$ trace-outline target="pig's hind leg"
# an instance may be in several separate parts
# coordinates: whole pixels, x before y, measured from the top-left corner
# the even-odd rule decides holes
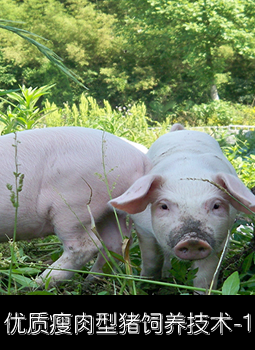
[[[101,250],[102,246],[100,241],[92,231],[82,228],[77,229],[77,226],[75,230],[71,230],[67,232],[63,232],[63,230],[56,230],[56,233],[62,242],[63,244],[64,251],[61,257],[55,262],[38,277],[36,281],[40,285],[44,284],[47,279],[51,277],[50,284],[51,285],[57,284],[59,282],[71,279],[74,273],[75,272],[67,270],[79,270],[87,263],[97,254],[99,249]]]

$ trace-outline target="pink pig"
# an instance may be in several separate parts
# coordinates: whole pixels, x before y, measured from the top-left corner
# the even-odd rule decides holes
[[[88,202],[99,233],[109,250],[121,253],[122,240],[112,208],[107,204],[110,198],[104,181],[106,175],[112,198],[119,196],[151,168],[150,162],[143,153],[128,143],[113,135],[97,130],[75,127],[61,127],[25,131],[17,133],[18,147],[17,145],[19,172],[24,175],[23,188],[19,195],[17,238],[23,240],[46,236],[55,232],[63,244],[64,254],[36,280],[40,283],[47,277],[51,277],[51,283],[62,280],[68,279],[72,276],[72,272],[56,270],[51,268],[79,269],[94,257],[102,247],[100,240],[91,230],[91,217],[87,208]],[[5,185],[10,184],[14,187],[15,179],[14,175],[15,165],[14,133],[0,137],[0,185],[1,189],[0,204],[1,223],[0,228],[0,241],[5,241],[13,236],[15,210],[10,200],[10,192]],[[118,215],[121,228],[124,235],[129,237],[130,229],[126,224],[126,212]],[[96,262],[91,270],[100,272],[105,261],[100,253]]]
[[[224,192],[206,180],[213,182],[223,187],[233,196],[255,212],[255,197],[238,178],[233,167],[223,154],[217,142],[211,137],[205,133],[185,130],[181,124],[175,124],[172,128],[171,132],[160,137],[150,148],[147,155],[153,163],[153,167],[148,174],[139,179],[121,196],[110,201],[114,207],[130,213],[137,229],[143,261],[142,275],[149,277],[160,278],[170,266],[170,257],[174,256],[180,259],[194,261],[194,266],[199,268],[194,284],[196,287],[207,288],[210,284],[227,236],[228,231],[234,223],[237,210],[249,213],[246,209]]]

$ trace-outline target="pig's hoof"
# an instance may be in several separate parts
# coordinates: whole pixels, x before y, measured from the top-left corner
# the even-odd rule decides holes
[[[35,279],[36,284],[37,284],[39,289],[45,289],[45,286],[47,286],[47,290],[49,288],[55,287],[61,282],[59,281],[55,280],[53,276],[45,277],[41,275]]]
[[[101,282],[103,278],[102,276],[98,276],[93,274],[90,274],[87,276],[85,281],[90,284],[93,283],[99,283]]]

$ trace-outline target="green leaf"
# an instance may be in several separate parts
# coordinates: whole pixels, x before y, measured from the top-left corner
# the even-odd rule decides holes
[[[12,276],[11,276],[14,281],[18,283],[23,287],[29,287],[33,288],[38,287],[37,283],[31,280],[31,279],[20,274],[22,272],[20,271],[14,269],[12,272]],[[10,271],[8,270],[0,270],[0,273],[2,273],[7,276],[9,276]],[[15,270],[15,274],[14,272]],[[18,271],[18,273],[16,272]]]
[[[230,275],[226,280],[223,285],[222,290],[222,294],[225,295],[236,295],[239,290],[240,286],[240,282],[239,275],[237,271],[236,271]]]
[[[242,271],[243,273],[247,273],[251,266],[253,259],[253,257],[254,253],[252,253],[248,255],[244,260],[242,266]]]
[[[22,267],[20,268],[11,270],[13,271],[13,273],[18,274],[22,274],[31,275],[29,276],[35,275],[41,272],[42,271],[36,268],[28,267]]]
[[[102,291],[98,293],[96,294],[98,295],[107,295],[111,294],[107,291]]]
[[[18,283],[22,285],[22,287],[27,287],[34,288],[38,287],[37,283],[33,281],[29,278],[25,277],[26,276],[16,274],[12,274],[12,279]]]
[[[247,281],[242,282],[241,285],[244,286],[248,287],[250,288],[255,286],[255,275],[253,276]]]
[[[39,291],[29,292],[25,294],[27,295],[56,295],[55,293],[46,291],[42,291],[38,290]]]
[[[9,90],[1,90],[0,92],[0,96],[4,95],[18,91],[20,90],[18,89],[13,89]]]

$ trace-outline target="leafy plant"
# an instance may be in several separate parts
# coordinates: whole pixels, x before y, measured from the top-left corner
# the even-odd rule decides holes
[[[192,269],[191,264],[192,266],[192,262],[188,261],[182,261],[176,258],[172,258],[171,261],[171,266],[170,273],[173,278],[174,278],[176,283],[183,284],[188,286],[192,286],[193,282],[193,280],[195,277],[198,270],[198,268],[194,269]]]
[[[223,150],[226,156],[231,163],[234,167],[237,173],[240,178],[249,189],[255,186],[255,156],[253,153],[255,149],[255,138],[251,135],[248,139],[241,134],[237,135],[231,135],[232,141],[231,140],[232,146],[224,141],[225,143]],[[226,134],[225,140],[230,137]]]
[[[13,91],[10,92],[6,91],[7,98],[1,97],[2,101],[8,104],[5,112],[0,111],[0,120],[4,125],[2,132],[2,134],[7,134],[11,132],[22,130],[30,129],[34,128],[45,115],[52,112],[52,108],[50,111],[47,107],[42,109],[41,109],[36,105],[41,96],[48,94],[53,85],[51,86],[44,86],[37,88],[32,89],[31,87],[27,88],[24,86],[20,87],[20,93]]]

